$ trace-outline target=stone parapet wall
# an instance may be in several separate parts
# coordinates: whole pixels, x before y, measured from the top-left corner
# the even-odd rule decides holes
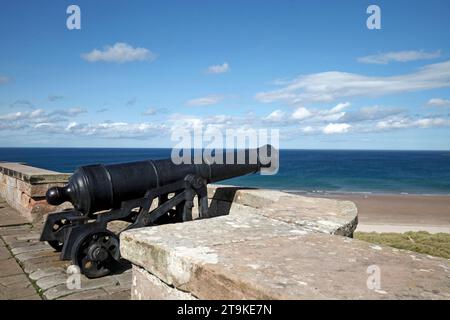
[[[357,224],[357,211],[353,202],[299,196],[271,190],[241,189],[234,187],[212,186],[208,188],[210,201],[210,218],[175,224],[129,230],[121,234],[121,255],[133,263],[133,275],[131,293],[133,299],[450,299],[449,260],[371,244],[350,238]]]
[[[0,163],[0,197],[4,198],[8,204],[31,222],[36,222],[42,220],[43,216],[48,213],[57,210],[57,207],[48,205],[45,199],[45,194],[48,189],[53,186],[62,186],[68,181],[70,174],[61,173],[57,172],[33,167],[18,163],[6,163]]]
[[[250,212],[273,219],[303,227],[308,230],[351,237],[357,226],[358,221],[357,208],[353,202],[331,199],[307,197],[274,190],[249,188],[244,188],[233,186],[209,185],[208,190],[209,206],[210,204],[209,212],[211,216],[239,214],[243,212]]]

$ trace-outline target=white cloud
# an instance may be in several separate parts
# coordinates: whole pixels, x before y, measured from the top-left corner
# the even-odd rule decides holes
[[[322,129],[323,133],[328,134],[336,134],[347,133],[348,131],[351,127],[351,125],[344,123],[331,123],[329,124]]]
[[[162,134],[167,134],[167,128],[164,124],[146,123],[109,122],[85,124],[79,124],[75,122],[72,122],[63,129],[67,132],[83,136],[94,136],[102,138],[138,139],[142,139],[151,138],[155,136],[159,136]]]
[[[350,106],[350,103],[346,102],[344,103],[340,103],[338,104],[334,107],[330,109],[320,110],[312,110],[313,115],[312,116],[310,120],[312,121],[319,122],[328,122],[332,121],[332,122],[341,120],[346,114],[344,110]]]
[[[407,62],[411,61],[422,60],[435,59],[441,56],[441,51],[430,52],[418,51],[399,51],[393,52],[381,53],[358,58],[357,61],[362,63],[375,64],[387,64],[392,61],[397,62]]]
[[[70,108],[72,109],[58,110],[48,112],[42,109],[37,109],[29,111],[21,111],[7,114],[3,115],[0,115],[0,121],[6,121],[15,122],[19,124],[23,122],[25,125],[33,123],[36,124],[40,124],[40,127],[44,126],[48,126],[49,123],[67,121],[67,118],[74,117],[82,113],[87,112],[84,108]]]
[[[34,126],[34,128],[38,129],[39,128],[51,128],[56,127],[56,124],[47,122],[43,123],[39,123]]]
[[[335,71],[325,72],[299,76],[284,87],[280,89],[266,92],[260,92],[255,95],[255,99],[261,102],[265,103],[281,101],[291,104],[296,104],[308,102],[330,102],[343,97],[366,96],[372,97],[377,96],[446,87],[450,87],[450,61],[440,63],[427,65],[412,73],[396,76],[378,77]]]
[[[419,128],[444,127],[450,126],[450,119],[446,118],[435,117],[421,118],[413,118],[405,116],[395,116],[390,118],[377,122],[374,129],[379,130],[384,130],[382,131],[389,130],[398,129]]]
[[[208,67],[207,72],[207,73],[212,74],[218,74],[225,73],[231,70],[228,63],[226,62],[222,63],[224,64],[218,65],[213,65]]]
[[[72,129],[77,127],[78,123],[76,122],[72,122],[70,123],[69,123],[65,129],[66,131],[70,131]]]
[[[340,103],[338,104],[329,111],[330,114],[340,113],[341,112],[346,108],[350,106],[350,103],[348,102],[344,102],[346,103]]]
[[[222,96],[216,95],[208,95],[208,96],[192,99],[187,101],[186,104],[189,106],[204,106],[213,105],[219,103],[223,98]]]
[[[290,125],[295,124],[301,122],[333,122],[341,120],[344,116],[346,114],[345,109],[350,106],[350,103],[347,102],[343,103],[339,103],[334,107],[330,109],[308,109],[304,107],[299,107],[287,118],[286,113],[278,109],[273,111],[272,113],[262,119],[262,120],[279,124],[280,125]]]
[[[393,115],[397,115],[405,111],[401,108],[384,107],[376,105],[374,106],[363,107],[357,110],[348,112],[343,116],[341,120],[345,122],[355,122],[375,120],[386,118]]]
[[[91,52],[82,54],[81,57],[86,60],[90,62],[95,62],[102,61],[107,62],[122,63],[134,61],[146,61],[144,60],[152,61],[156,59],[157,55],[145,48],[136,47],[136,49],[130,45],[126,43],[120,43],[118,42],[111,46],[106,46],[101,50],[95,49]]]
[[[427,103],[427,105],[431,106],[446,107],[450,107],[450,100],[443,99],[439,98],[431,98]]]
[[[278,122],[284,119],[285,117],[285,112],[284,112],[281,110],[274,110],[274,111],[264,118],[264,120],[269,121]]]
[[[23,111],[12,113],[0,116],[0,120],[7,121],[14,121],[27,120],[40,117],[45,115],[45,111],[42,109],[35,109],[37,110],[29,111]]]
[[[292,118],[296,120],[302,120],[307,118],[311,116],[312,114],[309,110],[303,107],[300,107],[296,109],[292,115]]]
[[[316,129],[311,126],[308,126],[301,128],[301,131],[304,133],[308,133],[306,134],[312,133],[316,131]]]

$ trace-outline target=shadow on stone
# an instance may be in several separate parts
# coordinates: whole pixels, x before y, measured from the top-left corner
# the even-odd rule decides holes
[[[217,187],[211,199],[208,210],[208,216],[211,218],[220,216],[229,215],[231,208],[232,204],[233,204],[236,192],[240,190],[254,190],[257,188],[243,187],[235,187],[231,186],[229,187]]]

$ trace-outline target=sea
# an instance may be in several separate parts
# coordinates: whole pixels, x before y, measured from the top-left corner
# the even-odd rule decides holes
[[[231,179],[222,183],[251,187],[258,187],[284,190],[294,192],[317,193],[370,193],[393,194],[440,194],[450,195],[450,151],[376,151],[354,150],[280,150],[280,165],[278,173],[270,176],[257,174]],[[105,164],[127,162],[149,159],[159,159],[170,158],[171,149],[115,148],[0,148],[0,161],[13,162],[22,162],[29,165],[56,171],[70,173],[80,166],[90,164],[101,163]]]

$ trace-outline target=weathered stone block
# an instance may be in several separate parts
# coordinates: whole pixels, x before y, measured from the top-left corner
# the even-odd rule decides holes
[[[30,182],[25,182],[21,180],[17,180],[17,188],[22,192],[31,197],[45,197],[45,195],[47,191],[50,187],[59,186],[64,186],[64,183],[54,183],[32,184],[28,183]]]
[[[263,227],[252,232],[252,225],[247,229],[249,234],[245,238],[241,231],[243,221],[235,221],[234,225],[223,217],[184,223],[182,231],[175,225],[162,226],[126,231],[121,236],[121,253],[134,264],[146,270],[155,288],[158,278],[162,282],[201,299],[383,299],[450,299],[449,260],[432,257],[375,245],[344,237],[314,232],[294,233],[286,229],[277,236],[268,236]],[[145,285],[135,284],[133,298],[153,299],[156,291],[145,291]],[[371,270],[379,270],[380,283],[374,285],[370,282]],[[222,228],[217,235],[212,232],[218,225]],[[136,281],[150,282],[141,277],[136,277]],[[234,234],[236,241],[230,241]]]
[[[196,298],[190,294],[169,286],[153,275],[147,272],[146,270],[136,266],[133,266],[133,279],[131,289],[131,300],[143,300],[141,299],[149,300],[195,300]]]
[[[32,167],[17,163],[0,163],[0,197],[3,197],[11,206],[28,219],[35,222],[41,219],[46,213],[54,211],[59,207],[49,206],[45,200],[45,194],[48,189],[53,186],[62,186],[68,179],[71,175]],[[67,207],[66,203],[63,207]]]
[[[211,203],[211,209],[219,210],[221,214],[213,214],[211,216],[227,214],[239,214],[245,207],[253,210],[252,212],[265,216],[269,218],[295,224],[316,231],[347,236],[351,236],[356,228],[357,224],[357,209],[354,203],[347,201],[341,201],[330,199],[308,197],[285,193],[280,191],[259,189],[250,189],[227,186],[212,185],[208,187],[208,196],[212,198]],[[231,203],[227,201],[235,200]]]
[[[7,186],[11,188],[16,188],[17,184],[17,179],[15,177],[7,176],[6,177],[6,181],[5,181]]]

